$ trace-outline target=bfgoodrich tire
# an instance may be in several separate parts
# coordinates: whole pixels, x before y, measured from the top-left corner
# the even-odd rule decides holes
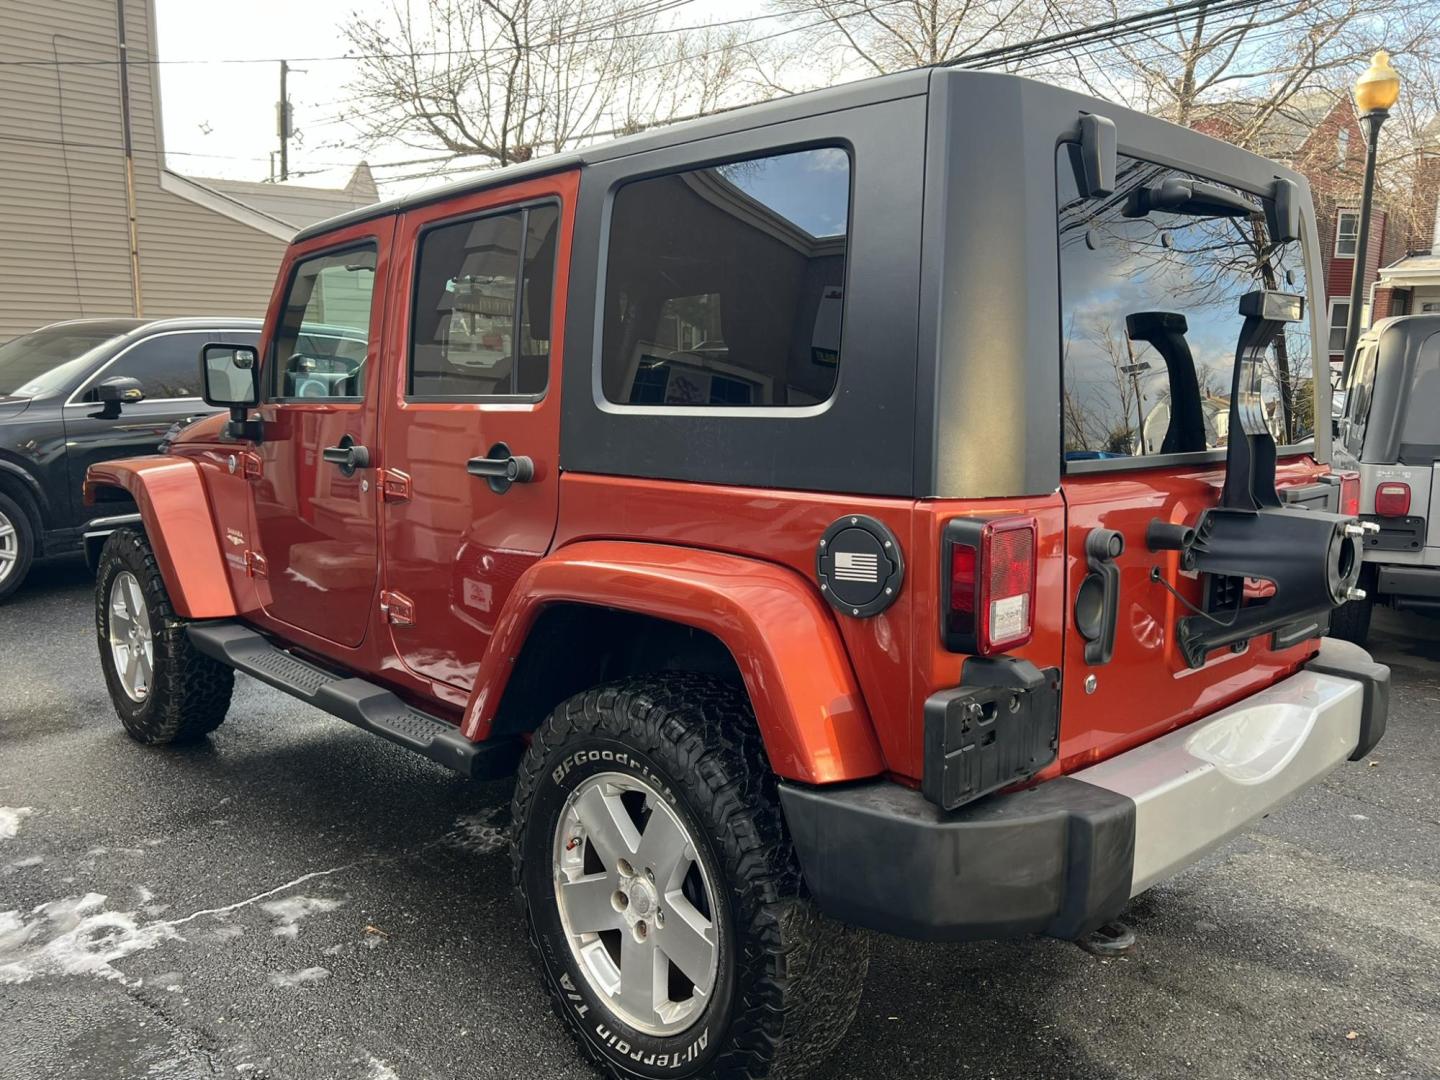
[[[806,895],[779,808],[777,792],[745,694],[721,679],[667,673],[597,688],[566,701],[541,725],[522,764],[514,798],[513,873],[544,979],[556,1010],[594,1061],[618,1078],[701,1077],[729,1080],[804,1076],[825,1058],[853,1020],[868,963],[868,937],[820,916]]]
[[[157,562],[144,534],[135,530],[122,528],[108,537],[98,560],[96,592],[96,630],[102,668],[113,706],[128,734],[139,742],[152,745],[195,742],[218,727],[225,718],[233,691],[234,671],[194,650],[185,632],[186,621],[174,614]]]
[[[0,603],[16,591],[27,576],[33,560],[35,549],[35,535],[32,523],[25,510],[9,497],[0,492]]]

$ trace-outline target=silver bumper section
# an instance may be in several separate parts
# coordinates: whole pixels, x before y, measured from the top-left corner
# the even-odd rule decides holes
[[[1359,743],[1365,691],[1359,682],[1330,675],[1304,671],[1209,717],[1076,774],[1074,778],[1129,798],[1135,805],[1135,847],[1130,891],[1132,897],[1194,862],[1323,777],[1351,756]]]
[[[1131,897],[1192,863],[1344,762],[1363,758],[1383,736],[1388,710],[1389,671],[1356,645],[1326,638],[1317,656],[1295,675],[1211,716],[1080,772],[946,810],[917,791],[887,780],[818,787],[781,782],[781,803],[808,886],[823,910],[840,920],[900,935],[931,940],[1011,937],[1035,932],[1073,939],[1119,915]]]

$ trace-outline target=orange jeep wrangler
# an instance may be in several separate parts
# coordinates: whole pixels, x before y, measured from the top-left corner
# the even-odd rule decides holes
[[[1353,484],[1330,470],[1325,380],[1315,380],[1317,236],[1305,179],[1271,162],[1148,116],[1011,76],[928,69],[795,97],[543,160],[348,214],[298,234],[285,257],[259,348],[215,342],[200,357],[208,401],[231,411],[187,428],[163,455],[92,466],[88,498],[133,497],[140,519],[105,541],[97,584],[97,632],[105,679],[125,729],[146,744],[199,739],[224,720],[236,670],[472,777],[515,775],[512,870],[539,964],[559,1012],[592,1057],[617,1077],[794,1075],[820,1062],[853,1017],[868,961],[866,928],[931,940],[1045,934],[1074,939],[1381,738],[1389,673],[1356,646],[1324,638],[1331,609],[1353,596],[1360,562]]]

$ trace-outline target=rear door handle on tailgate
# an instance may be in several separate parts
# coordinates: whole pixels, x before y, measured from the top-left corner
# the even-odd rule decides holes
[[[1074,615],[1076,628],[1086,641],[1084,654],[1087,664],[1100,665],[1108,663],[1113,655],[1118,615],[1120,572],[1114,561],[1123,553],[1125,544],[1123,535],[1113,530],[1095,527],[1085,537],[1085,553],[1089,569],[1076,594]]]

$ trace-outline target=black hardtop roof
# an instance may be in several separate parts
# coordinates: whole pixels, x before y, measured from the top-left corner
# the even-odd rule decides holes
[[[698,119],[676,123],[564,153],[547,156],[404,196],[385,200],[312,225],[295,234],[296,241],[309,239],[345,226],[450,198],[623,156],[667,147],[727,132],[750,129],[797,118],[927,93],[932,69],[916,69],[740,107]]]
[[[296,233],[294,242],[319,237],[336,229],[455,197],[625,156],[680,145],[695,140],[898,99],[924,95],[963,81],[980,91],[982,80],[992,92],[997,84],[1009,83],[1014,93],[1037,92],[1077,111],[1095,111],[1116,120],[1138,121],[1141,126],[1159,125],[1194,141],[1224,148],[1225,153],[1259,161],[1264,159],[1224,141],[1115,104],[1018,75],[949,67],[912,69],[758,103],[549,156],[362,207],[312,225]],[[1303,177],[1275,164],[1275,174],[1289,176],[1303,183]]]

